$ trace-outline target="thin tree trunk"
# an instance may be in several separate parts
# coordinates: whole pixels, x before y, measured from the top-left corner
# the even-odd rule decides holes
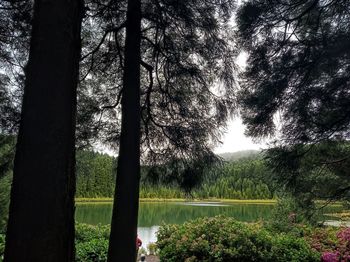
[[[76,92],[80,54],[80,34],[83,4],[82,0],[36,0],[34,4],[34,14],[29,59],[26,71],[26,78],[19,135],[16,150],[7,235],[6,236],[5,261],[10,262],[42,261],[49,262],[56,262],[74,261],[74,205],[75,183],[75,134]]]
[[[116,186],[112,219],[111,226],[111,230],[108,254],[108,262],[134,262],[136,259],[136,247],[137,225],[139,193],[140,167],[140,49],[141,33],[140,29],[141,25],[141,4],[140,0],[128,0],[127,20],[126,27],[125,62],[125,66],[123,80],[122,111],[122,121],[120,143],[117,172]]]

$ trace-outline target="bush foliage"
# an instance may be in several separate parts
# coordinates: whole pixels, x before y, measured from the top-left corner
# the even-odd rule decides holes
[[[102,225],[95,226],[84,224],[76,224],[76,262],[103,262],[107,261],[108,243],[110,228],[109,226],[100,226]]]
[[[0,262],[4,261],[3,260],[3,256],[5,247],[5,236],[4,234],[0,234]]]
[[[300,261],[345,262],[350,261],[350,228],[320,227],[312,227],[300,224],[292,224],[293,229],[289,232],[279,232],[274,228],[261,223],[249,224],[238,222],[231,218],[219,216],[212,218],[203,218],[188,222],[182,225],[163,225],[158,232],[158,241],[156,245],[151,244],[147,247],[149,252],[160,256],[161,261],[183,261],[187,262],[194,261],[243,261],[270,261],[279,262]],[[84,224],[76,224],[76,262],[107,262],[108,241],[110,226],[95,226]],[[0,262],[4,253],[5,236],[0,233]]]
[[[281,233],[273,233],[256,224],[247,224],[238,222],[231,218],[218,216],[213,218],[203,218],[188,222],[182,225],[163,225],[158,232],[158,245],[161,261],[188,261],[276,261],[320,261],[320,253],[312,249],[310,245],[303,238],[299,238],[292,235]]]

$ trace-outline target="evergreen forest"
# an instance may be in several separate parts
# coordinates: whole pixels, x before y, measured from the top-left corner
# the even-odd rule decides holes
[[[70,262],[75,261],[134,262],[147,253],[147,261],[281,261],[350,262],[350,0],[20,0],[0,0],[0,262]],[[200,215],[185,223],[155,223],[146,234],[140,224],[139,208],[144,201],[163,203],[165,213],[181,205],[187,210],[218,206],[221,214],[205,217]],[[76,221],[80,205],[91,205],[89,212],[94,210],[90,201],[99,206],[108,221],[108,225],[95,224],[88,220]],[[234,205],[242,214],[259,203],[261,212],[255,212],[252,221],[239,221],[237,213],[227,213]],[[225,139],[226,131],[240,131],[242,148],[249,150],[241,152]],[[141,232],[155,243],[147,243],[148,251],[141,248],[137,235]],[[233,153],[215,154],[224,141]],[[263,149],[256,151],[243,142],[262,142]],[[240,140],[233,132],[230,138]],[[97,218],[99,211],[90,216]]]

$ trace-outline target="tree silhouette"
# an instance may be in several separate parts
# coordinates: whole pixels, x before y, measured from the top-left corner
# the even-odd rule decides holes
[[[315,185],[330,185],[327,178],[331,174],[342,181],[333,192],[336,195],[349,189],[348,185],[349,181],[342,175],[350,161],[349,135],[350,115],[350,88],[349,84],[350,54],[349,5],[347,1],[323,1],[315,0],[297,1],[288,0],[284,1],[248,1],[240,8],[237,18],[238,30],[237,34],[241,45],[248,53],[247,67],[243,75],[241,96],[242,106],[242,114],[249,136],[262,137],[279,134],[274,148],[269,151],[270,163],[280,180],[286,182],[294,192],[308,192],[317,196]],[[315,180],[317,173],[319,178],[318,183],[310,183],[310,179],[305,179],[308,175]]]
[[[74,208],[75,176],[74,172],[76,93],[80,52],[80,30],[83,6],[81,1],[45,1],[37,0],[34,4],[34,13],[30,45],[29,61],[26,67],[26,77],[19,132],[17,141],[8,225],[6,238],[5,261],[74,261]]]
[[[199,159],[204,155],[211,153],[211,148],[219,141],[221,132],[218,128],[225,125],[226,121],[235,109],[234,91],[236,86],[234,58],[237,54],[230,31],[229,22],[234,5],[233,1],[213,1],[195,0],[186,2],[170,0],[146,0],[141,2],[140,69],[140,130],[134,130],[141,135],[140,154],[142,161],[148,164],[162,164],[167,159],[178,158],[190,163]],[[126,19],[127,1],[102,1],[92,0],[86,2],[86,17],[83,22],[80,80],[78,89],[77,140],[79,146],[96,145],[96,142],[108,145],[115,149],[122,145],[121,130],[122,122],[127,116],[121,117],[123,108],[125,77],[127,68],[125,60],[127,55],[126,32]],[[134,229],[126,234],[127,250],[134,249],[133,233],[137,225],[133,223]],[[139,176],[136,163],[136,170],[132,175],[137,182]],[[137,66],[134,62],[131,68],[136,69],[132,74],[138,74]],[[135,207],[130,221],[135,221]],[[135,202],[134,198],[129,198],[130,202]],[[129,154],[137,158],[137,154]],[[124,185],[124,191],[129,188]],[[22,53],[26,53],[25,48]]]
[[[141,51],[140,47],[141,41],[141,0],[129,0],[127,8],[125,50],[125,64],[123,79],[123,94],[121,100],[122,108],[121,112],[122,116],[119,153],[118,160],[116,185],[111,225],[111,230],[109,242],[108,261],[136,261],[136,250],[135,243],[137,236],[137,226],[139,195],[140,169],[140,139],[141,135],[140,124],[141,119],[140,100],[140,71]]]
[[[234,60],[236,49],[233,44],[233,37],[230,33],[228,22],[234,6],[232,2],[211,1],[191,1],[186,3],[179,1],[142,1],[141,46],[141,139],[143,160],[147,162],[160,162],[173,157],[185,157],[206,151],[219,140],[221,133],[216,126],[222,126],[235,108],[234,89],[236,85]],[[124,68],[125,36],[125,1],[119,1],[110,5],[93,4],[87,14],[97,20],[84,27],[90,31],[85,33],[85,46],[83,55],[81,76],[83,88],[93,93],[84,91],[80,99],[86,103],[81,104],[81,111],[86,111],[85,118],[91,120],[84,130],[90,130],[92,138],[98,136],[103,143],[115,146],[120,134],[120,103],[122,95],[122,76]],[[102,25],[96,29],[95,24]],[[85,137],[89,137],[89,133],[85,133]]]

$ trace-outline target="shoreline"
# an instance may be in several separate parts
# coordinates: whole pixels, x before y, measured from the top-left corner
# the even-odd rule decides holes
[[[197,202],[220,203],[244,204],[260,204],[273,205],[277,203],[278,199],[249,199],[245,200],[239,199],[222,199],[218,198],[198,199],[173,198],[172,198],[139,198],[139,202],[155,203],[174,202],[184,202],[182,203],[191,202]],[[113,198],[102,197],[100,198],[75,198],[75,204],[108,204],[113,203]],[[341,202],[337,201],[327,204],[330,206],[342,206]],[[326,203],[326,201],[320,200],[315,200],[316,205],[321,205]]]
[[[232,199],[221,199],[217,198],[201,199],[195,199],[173,198],[169,199],[165,198],[141,198],[140,197],[139,202],[153,202],[157,203],[166,202],[201,202],[218,203],[216,202],[223,203],[227,203],[248,204],[273,204],[277,203],[277,199],[254,199],[250,200]],[[89,203],[111,203],[113,202],[113,198],[75,198],[75,202],[78,204]]]

